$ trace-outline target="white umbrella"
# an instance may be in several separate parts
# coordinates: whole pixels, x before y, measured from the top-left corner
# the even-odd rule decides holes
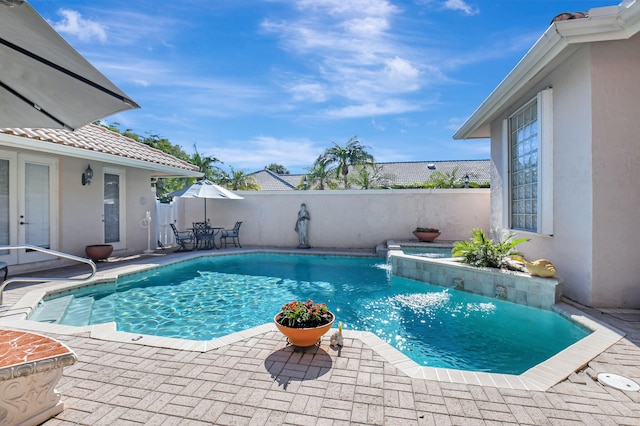
[[[28,3],[19,0],[0,0],[0,127],[53,128],[67,128],[72,130],[94,121],[121,111],[140,107],[73,49]]]
[[[168,194],[166,195],[171,197],[192,198],[204,198],[204,221],[207,222],[206,211],[206,199],[244,199],[244,197],[238,195],[208,180],[204,179],[196,182],[193,184]]]

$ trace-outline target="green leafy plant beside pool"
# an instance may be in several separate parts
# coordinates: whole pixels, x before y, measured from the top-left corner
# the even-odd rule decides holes
[[[278,323],[286,327],[299,328],[309,328],[316,327],[330,323],[333,319],[333,315],[328,309],[325,303],[321,303],[315,304],[311,299],[306,302],[298,301],[294,301],[286,304],[282,307],[281,312],[277,319]]]
[[[516,234],[511,232],[504,237],[497,236],[496,241],[487,237],[481,228],[476,228],[471,231],[471,239],[466,241],[460,241],[455,243],[451,254],[455,257],[461,257],[463,262],[478,267],[485,267],[502,268],[507,266],[507,262],[514,256],[522,256],[522,254],[516,250],[516,246],[530,240],[527,238],[516,238]]]

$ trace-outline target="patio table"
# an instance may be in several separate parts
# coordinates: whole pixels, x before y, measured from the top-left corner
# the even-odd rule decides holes
[[[188,228],[193,234],[195,238],[195,249],[218,249],[219,247],[215,242],[216,237],[220,232],[224,228],[220,227],[210,227],[206,226],[208,227]]]

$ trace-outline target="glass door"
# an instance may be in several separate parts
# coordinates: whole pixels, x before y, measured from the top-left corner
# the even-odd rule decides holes
[[[103,202],[104,243],[113,245],[115,249],[125,248],[125,235],[124,207],[123,203],[124,197],[124,171],[113,169],[105,169],[104,175]]]

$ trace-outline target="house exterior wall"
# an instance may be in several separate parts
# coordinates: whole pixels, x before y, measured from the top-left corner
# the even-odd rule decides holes
[[[58,186],[54,194],[57,198],[57,221],[51,225],[57,227],[57,243],[52,249],[66,253],[85,257],[85,245],[103,243],[103,174],[105,167],[122,170],[125,177],[123,196],[125,229],[122,246],[113,251],[115,255],[139,253],[147,248],[147,230],[140,226],[140,220],[145,218],[147,210],[153,215],[155,208],[155,194],[151,192],[151,171],[62,155],[18,149],[16,153],[35,154],[43,158],[57,159],[57,180]],[[10,261],[12,275],[16,274],[69,264],[67,260],[55,259],[42,261],[15,264]],[[95,174],[90,185],[82,186],[81,177],[89,163]],[[18,194],[13,194],[9,202],[16,203]],[[17,244],[16,239],[10,244]]]
[[[146,211],[150,211],[153,217],[155,209],[155,194],[151,192],[150,180],[152,175],[145,170],[119,166],[107,163],[68,157],[60,157],[60,226],[59,230],[61,251],[84,256],[85,245],[104,243],[103,218],[103,190],[105,170],[122,171],[125,184],[121,192],[121,200],[124,204],[124,235],[120,234],[124,245],[115,249],[114,254],[138,253],[147,248],[147,230],[140,226],[140,220],[146,217]],[[81,183],[81,176],[89,163],[94,173],[92,184],[84,186]]]
[[[633,249],[640,238],[640,192],[635,190],[640,162],[637,140],[640,130],[640,121],[635,116],[640,108],[640,80],[636,79],[640,64],[640,36],[626,40],[584,44],[559,66],[540,79],[533,89],[518,98],[499,119],[492,121],[491,142],[493,168],[491,202],[491,227],[505,227],[508,222],[504,192],[508,176],[503,161],[503,120],[545,88],[551,86],[553,90],[554,231],[553,237],[521,232],[520,236],[528,237],[532,241],[518,246],[529,259],[547,258],[553,262],[563,279],[565,296],[589,306],[625,308],[640,308],[640,265]]]
[[[504,150],[503,122],[520,107],[535,97],[537,93],[548,87],[553,87],[553,200],[553,236],[518,231],[518,236],[530,238],[529,242],[521,244],[517,247],[529,259],[547,258],[553,262],[564,281],[564,295],[586,305],[592,305],[592,251],[591,228],[592,211],[591,188],[591,127],[590,52],[587,46],[583,46],[568,59],[543,78],[531,89],[516,100],[491,126],[491,147],[493,166],[491,197],[491,228],[509,229],[508,206],[508,173]]]
[[[439,240],[465,240],[469,238],[471,229],[480,227],[487,231],[489,223],[489,189],[451,189],[421,190],[351,190],[329,191],[238,191],[244,200],[207,200],[207,215],[212,225],[231,229],[236,221],[244,221],[240,233],[240,240],[243,246],[296,247],[298,242],[294,229],[300,204],[305,202],[310,215],[309,234],[310,246],[318,248],[373,248],[389,239],[402,240],[416,239],[411,232],[418,226],[439,228],[442,233]],[[204,201],[200,199],[175,199],[178,204],[179,229],[190,228],[193,221],[202,221],[204,216]]]
[[[593,301],[599,306],[607,307],[640,308],[640,268],[636,248],[640,239],[640,193],[638,189],[640,165],[640,121],[637,116],[640,109],[640,54],[640,33],[628,40],[594,43],[592,49],[593,144],[592,148],[593,194]]]

